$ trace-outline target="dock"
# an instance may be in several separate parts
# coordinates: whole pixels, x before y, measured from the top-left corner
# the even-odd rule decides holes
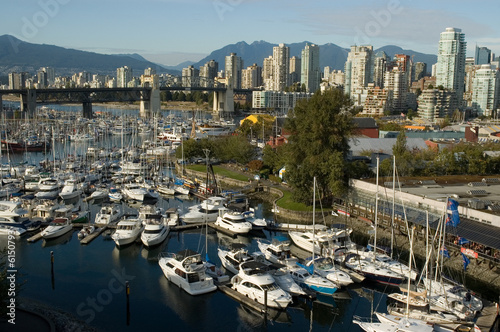
[[[35,242],[41,239],[42,238],[42,234],[41,234],[42,232],[41,231],[32,236],[27,239],[27,241],[31,243],[34,242]]]
[[[219,226],[214,223],[209,223],[208,225],[209,227],[214,229],[219,232],[223,233],[230,236],[234,238],[235,237],[239,234],[237,233],[236,233],[232,231],[225,228]],[[240,234],[241,235],[247,235],[245,234]]]
[[[261,313],[266,313],[265,306],[253,300],[252,300],[238,292],[226,285],[220,285],[219,284],[218,289],[225,294],[239,302],[244,304],[249,307]]]
[[[497,319],[499,312],[499,308],[498,303],[488,301],[483,299],[483,308],[478,315],[478,317],[475,324],[479,327],[481,331],[491,331]]]
[[[100,234],[108,228],[107,224],[106,226],[101,227],[97,228],[94,232],[88,235],[82,239],[80,240],[80,244],[85,244],[85,245],[89,243],[99,236]]]
[[[172,231],[180,231],[192,229],[196,229],[202,227],[204,227],[206,223],[205,222],[202,222],[198,223],[191,223],[182,225],[174,226],[173,226],[169,229]]]

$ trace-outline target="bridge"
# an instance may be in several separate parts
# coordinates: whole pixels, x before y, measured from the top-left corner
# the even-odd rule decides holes
[[[150,117],[154,114],[160,112],[160,91],[195,91],[214,92],[213,107],[213,111],[220,114],[221,112],[230,113],[234,113],[234,94],[247,94],[252,92],[252,90],[242,89],[234,89],[224,86],[199,86],[199,83],[194,86],[172,86],[152,87],[148,86],[131,88],[55,88],[33,89],[10,89],[0,90],[0,110],[3,110],[2,95],[16,95],[20,96],[20,107],[22,112],[26,112],[31,119],[35,115],[37,104],[82,104],[83,108],[83,117],[88,118],[92,118],[92,103],[121,102],[140,102],[140,116],[146,118]]]

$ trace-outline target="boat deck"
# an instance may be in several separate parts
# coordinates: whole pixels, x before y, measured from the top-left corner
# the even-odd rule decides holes
[[[484,307],[478,315],[477,319],[476,324],[482,331],[491,331],[498,317],[499,311],[498,303],[488,301],[483,299]]]

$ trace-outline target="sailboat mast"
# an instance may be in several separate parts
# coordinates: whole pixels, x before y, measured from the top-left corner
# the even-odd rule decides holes
[[[376,201],[375,205],[374,232],[374,245],[373,262],[377,261],[376,260],[377,244],[377,239],[378,209],[378,200],[379,180],[379,158],[377,155],[376,174]]]
[[[316,233],[315,226],[315,195],[316,181],[316,177],[314,177],[313,180],[313,217],[312,215],[313,223],[313,235],[312,258],[312,262],[314,262],[315,250],[315,231]]]
[[[396,163],[395,156],[393,156],[393,192],[392,211],[391,230],[391,258],[393,258],[394,234],[394,230],[395,214],[395,192],[396,172]]]

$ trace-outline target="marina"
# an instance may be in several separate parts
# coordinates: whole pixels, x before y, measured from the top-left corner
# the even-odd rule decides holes
[[[299,225],[281,221],[256,230],[246,230],[242,234],[217,225],[200,212],[186,223],[172,225],[166,238],[159,245],[148,247],[141,242],[139,232],[134,233],[134,237],[118,244],[113,241],[118,221],[100,225],[82,239],[77,236],[80,230],[96,221],[96,217],[106,204],[119,205],[124,216],[136,218],[135,225],[139,228],[142,207],[150,204],[164,212],[178,212],[181,217],[197,208],[210,206],[202,203],[203,198],[192,195],[159,195],[151,202],[121,200],[108,204],[105,195],[91,197],[97,190],[105,192],[111,183],[101,180],[92,180],[93,192],[87,193],[84,199],[88,205],[89,222],[74,223],[68,232],[52,239],[43,239],[41,230],[16,239],[16,261],[19,279],[25,282],[19,296],[25,301],[36,300],[68,312],[79,320],[102,331],[143,330],[163,328],[168,321],[169,329],[202,331],[227,330],[258,331],[262,330],[283,331],[288,329],[326,331],[360,331],[360,327],[353,323],[353,316],[370,317],[373,312],[387,312],[388,295],[397,289],[390,283],[384,285],[366,280],[358,273],[349,270],[354,283],[347,282],[345,286],[328,283],[329,289],[316,290],[317,295],[310,297],[296,297],[284,308],[276,310],[243,295],[226,284],[210,288],[209,292],[193,296],[166,278],[159,261],[168,253],[177,253],[189,250],[209,258],[218,267],[222,266],[217,249],[236,243],[244,245],[250,254],[262,251],[271,262],[291,265],[297,278],[307,278],[307,268],[298,268],[296,263],[304,263],[309,254],[289,241],[289,231],[325,230],[325,225]],[[66,158],[70,150],[74,156],[84,155],[88,152],[99,154],[103,150],[126,146],[128,150],[116,151],[117,161],[152,137],[131,134],[125,139],[123,135],[112,135],[100,139],[98,143],[54,141],[50,153],[33,152],[8,156],[9,161],[20,163],[27,157],[32,163],[46,160],[50,164],[46,169],[56,168],[56,160]],[[495,303],[484,301],[484,308],[474,322],[486,332],[493,326],[497,311]],[[275,220],[272,203],[249,199],[249,205],[255,208],[255,218]],[[133,179],[146,171],[141,163],[135,165],[128,163],[127,174],[120,174],[124,178],[138,170]],[[158,167],[161,176],[171,176],[172,169]],[[43,212],[58,211],[58,207],[45,204]],[[7,247],[7,237],[0,237],[0,247]],[[50,219],[44,214],[36,217],[44,218],[43,224],[47,225]],[[106,179],[118,179],[115,172]],[[113,186],[120,188],[119,182],[111,182]],[[8,159],[2,155],[2,164]],[[146,184],[145,180],[134,185]],[[342,271],[349,271],[342,266]]]

